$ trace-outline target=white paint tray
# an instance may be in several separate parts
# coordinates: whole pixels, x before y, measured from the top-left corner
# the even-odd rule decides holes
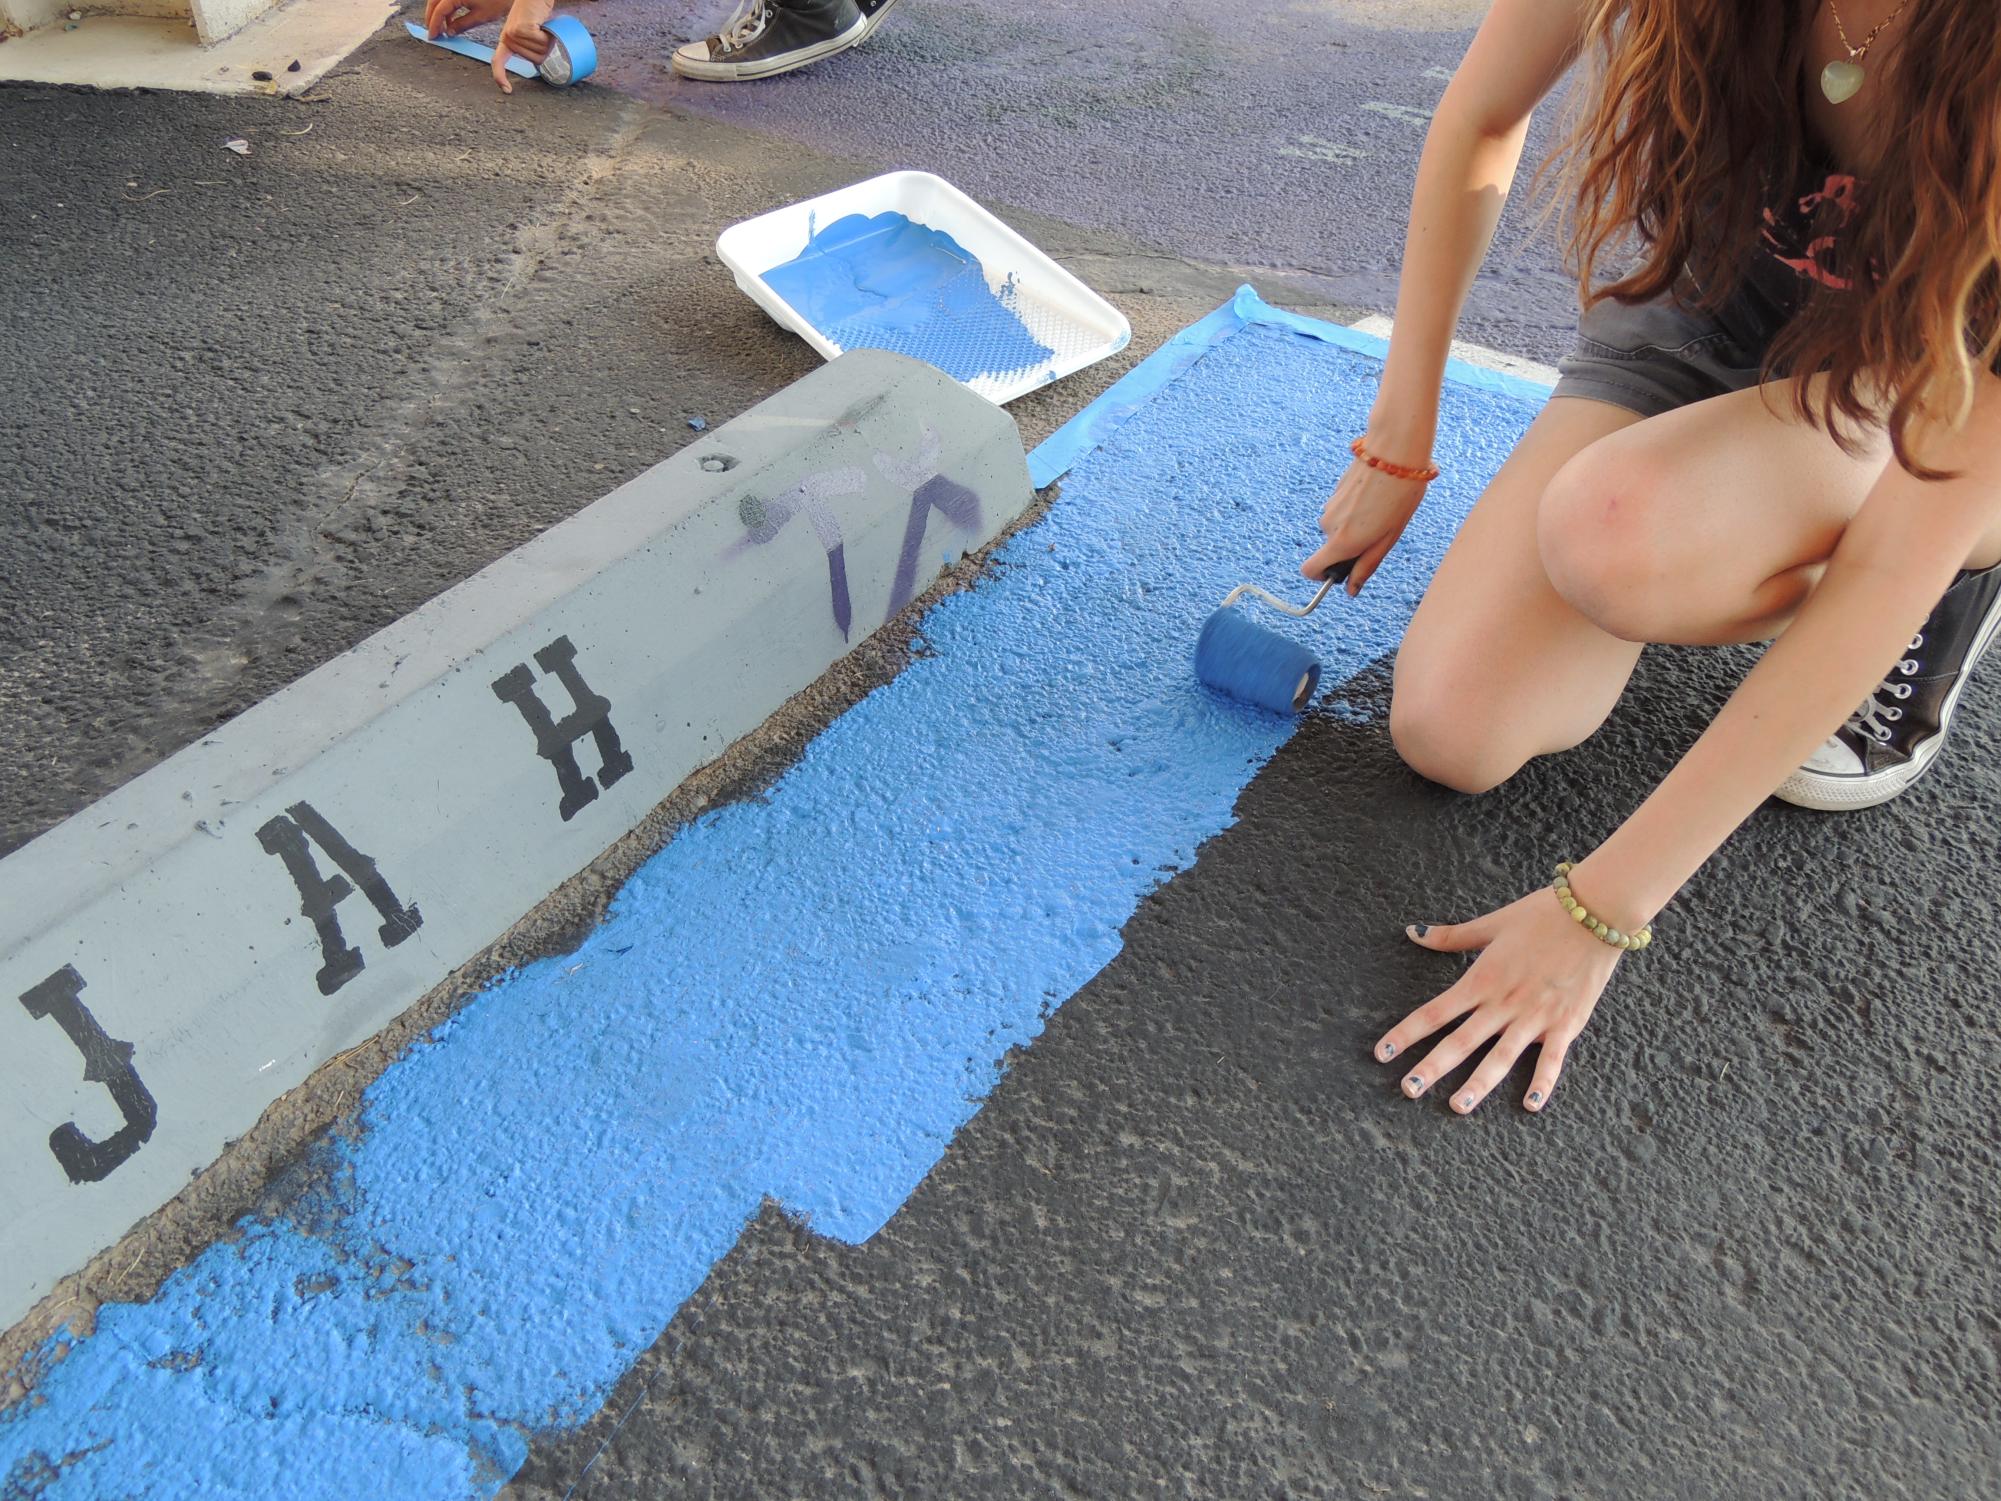
[[[797,258],[817,231],[851,214],[870,216],[893,211],[922,226],[947,233],[979,260],[989,288],[1005,300],[1029,331],[1053,355],[1017,369],[979,375],[963,381],[970,389],[999,405],[1120,351],[1131,340],[1126,316],[945,179],[924,172],[899,170],[737,223],[722,232],[716,247],[742,290],[779,324],[797,334],[829,360],[845,349],[810,322],[766,283],[766,273]]]

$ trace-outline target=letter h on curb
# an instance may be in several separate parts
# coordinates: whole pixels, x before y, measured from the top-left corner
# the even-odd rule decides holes
[[[538,754],[554,766],[561,790],[560,817],[565,822],[597,798],[600,787],[608,789],[634,768],[633,758],[623,748],[610,718],[610,701],[590,688],[575,665],[576,649],[566,634],[535,653],[534,660],[544,673],[554,675],[573,701],[573,712],[556,722],[534,689],[534,676],[526,664],[518,664],[491,683],[495,697],[518,708],[535,738]],[[595,781],[581,772],[573,746],[587,734],[593,738],[601,762]]]

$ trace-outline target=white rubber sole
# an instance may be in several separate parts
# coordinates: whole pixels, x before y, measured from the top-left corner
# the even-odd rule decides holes
[[[1841,812],[1876,806],[1901,794],[1928,771],[1939,755],[1950,732],[1958,699],[1970,680],[1973,670],[2001,628],[2001,595],[1997,597],[1942,708],[1940,732],[1918,747],[1909,763],[1865,776],[1841,776],[1797,770],[1775,791],[1774,796],[1794,806],[1816,811]]]
[[[750,81],[779,75],[833,56],[858,44],[872,29],[872,18],[863,16],[845,31],[823,42],[755,62],[743,63],[717,63],[706,58],[706,42],[691,43],[675,50],[670,59],[670,66],[677,75],[698,81],[725,82]],[[890,7],[886,5],[877,12],[877,18]]]
[[[1908,763],[1865,776],[1847,777],[1797,770],[1773,794],[1787,804],[1815,811],[1838,812],[1858,810],[1890,801],[1918,780],[1937,758],[1947,734],[1944,730],[1921,746]]]

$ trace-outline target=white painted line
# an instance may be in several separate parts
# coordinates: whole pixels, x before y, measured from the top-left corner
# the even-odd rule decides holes
[[[1428,124],[1432,117],[1431,111],[1380,101],[1366,101],[1361,104],[1361,108],[1386,117],[1409,123]]]
[[[1551,366],[1483,346],[1455,340],[1450,345],[1451,355],[1468,363],[1500,372],[1546,387],[1554,387],[1559,377],[1558,371]],[[1388,338],[1392,330],[1394,320],[1382,315],[1370,314],[1349,325],[1361,332]]]
[[[1277,154],[1296,158],[1344,163],[1360,160],[1368,155],[1366,151],[1310,135],[1296,136],[1297,145],[1280,146]]]

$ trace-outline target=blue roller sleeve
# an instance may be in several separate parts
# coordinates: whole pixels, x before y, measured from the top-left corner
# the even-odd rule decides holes
[[[1220,608],[1206,620],[1195,648],[1195,669],[1198,679],[1207,686],[1230,697],[1283,714],[1296,713],[1310,699],[1318,684],[1321,668],[1313,654],[1300,644],[1251,623],[1240,610]]]

